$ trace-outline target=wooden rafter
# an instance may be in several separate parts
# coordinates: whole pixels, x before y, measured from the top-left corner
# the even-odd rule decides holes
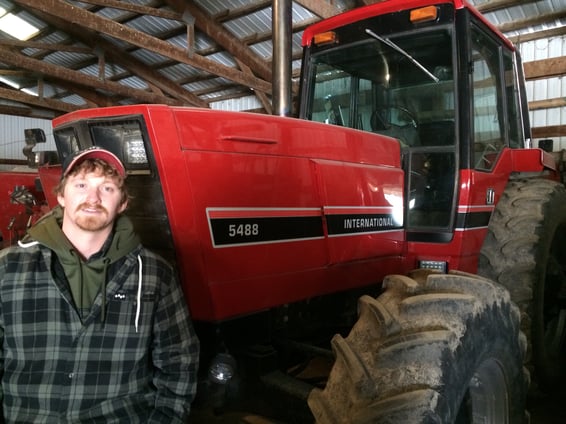
[[[0,39],[0,77],[17,82],[19,87],[39,92],[38,98],[1,84],[0,97],[8,101],[1,110],[13,110],[16,115],[23,111],[27,116],[44,115],[47,110],[56,115],[78,107],[93,107],[134,102],[155,102],[206,107],[212,102],[255,94],[266,113],[270,111],[271,77],[271,58],[260,57],[252,46],[261,43],[268,43],[272,37],[271,31],[242,34],[233,34],[231,22],[272,8],[272,0],[253,0],[233,9],[217,7],[223,2],[210,3],[181,0],[150,0],[142,4],[120,0],[7,0],[14,5],[9,11],[17,14],[23,10],[45,24],[39,35],[30,41]],[[305,8],[316,17],[293,23],[293,33],[297,34],[309,25],[342,12],[335,0],[293,0],[294,4]],[[562,57],[525,63],[525,73],[528,80],[566,75],[566,65]],[[566,19],[566,10],[552,12],[497,25],[499,30],[506,33]],[[478,5],[478,10],[485,14],[535,3],[536,0],[491,0]],[[189,55],[187,46],[172,43],[171,39],[181,40],[187,31],[185,19],[187,14],[195,18],[194,26],[195,38],[205,42]],[[565,36],[565,26],[509,37],[516,44],[539,39]],[[564,106],[559,98],[530,103],[533,110]],[[135,23],[143,16],[156,25],[153,33]],[[376,3],[384,0],[356,0],[346,3],[353,8]],[[82,106],[71,105],[62,101],[73,94],[85,100]],[[293,68],[293,90],[296,95],[299,71]],[[228,57],[234,64],[228,66],[213,56]],[[293,51],[293,61],[300,60],[301,52]],[[69,60],[70,67],[59,61],[59,56]],[[23,105],[11,107],[11,103]],[[48,42],[51,37],[57,41]]]
[[[172,44],[104,17],[97,15],[79,7],[74,6],[62,0],[43,0],[39,2],[32,0],[15,0],[15,2],[30,8],[40,10],[45,13],[53,15],[57,14],[62,17],[66,17],[74,23],[88,29],[102,33],[161,55],[192,66],[201,70],[215,74],[264,92],[271,92],[271,84],[264,80],[247,75],[242,72],[196,54],[189,58],[185,50]]]

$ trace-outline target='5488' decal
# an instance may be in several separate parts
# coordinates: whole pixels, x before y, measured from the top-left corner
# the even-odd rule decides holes
[[[272,243],[324,238],[324,220],[327,226],[327,237],[342,236],[397,230],[402,228],[402,223],[397,222],[393,217],[392,209],[388,207],[369,207],[367,208],[325,208],[323,220],[323,208],[207,208],[206,212],[213,246],[218,248],[224,247],[266,243]]]
[[[236,224],[228,224],[228,236],[232,238],[238,237],[242,237],[259,236],[259,224],[257,221],[256,223]]]
[[[207,216],[212,240],[214,247],[220,247],[264,243],[268,243],[306,239],[319,238],[323,237],[321,209],[311,208],[302,209],[288,208],[207,208]]]

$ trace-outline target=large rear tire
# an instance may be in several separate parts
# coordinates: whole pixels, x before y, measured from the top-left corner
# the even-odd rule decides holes
[[[419,281],[405,276],[390,276],[384,282],[386,291],[376,299],[365,295],[359,301],[359,320],[345,339],[337,335],[331,340],[336,360],[324,390],[316,389],[311,392],[308,403],[318,423],[473,423],[477,422],[497,424],[523,422],[525,417],[524,406],[527,374],[522,365],[525,343],[521,341],[519,329],[519,311],[510,301],[508,291],[488,280],[462,273],[449,274],[431,274]]]
[[[549,180],[535,179],[523,179],[510,182],[499,202],[489,224],[489,229],[481,252],[478,273],[500,283],[510,291],[512,300],[520,307],[522,315],[522,329],[528,340],[527,363],[533,374],[533,379],[539,389],[548,391],[562,384],[566,377],[566,190],[563,185]]]

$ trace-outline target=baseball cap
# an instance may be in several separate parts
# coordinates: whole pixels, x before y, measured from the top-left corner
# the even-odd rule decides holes
[[[62,177],[64,177],[76,166],[88,159],[99,159],[104,161],[114,168],[115,168],[119,175],[124,178],[126,174],[125,168],[120,160],[116,155],[109,151],[96,146],[87,149],[78,151],[70,155],[64,160],[62,168],[63,168]]]

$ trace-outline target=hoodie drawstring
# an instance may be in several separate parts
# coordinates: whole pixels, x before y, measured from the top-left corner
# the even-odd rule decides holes
[[[25,243],[26,242],[22,242],[22,240],[18,240],[18,245],[23,248],[28,248],[39,244],[39,242],[37,241],[33,241]]]
[[[77,259],[78,266],[80,273],[80,283],[79,300],[77,308],[78,308],[81,321],[83,320],[85,312],[84,311],[84,277],[83,266],[82,262],[80,258]],[[71,249],[70,253],[73,257],[77,256],[75,251]]]
[[[103,272],[103,277],[101,291],[102,295],[101,316],[101,323],[103,324],[105,323],[106,309],[106,290],[107,270],[109,265],[111,261],[110,258],[105,257],[103,260],[104,267]]]
[[[136,333],[138,332],[139,316],[140,318],[141,308],[141,304],[142,282],[142,273],[143,269],[142,264],[142,260],[140,255],[137,256],[138,262],[138,286],[136,302],[135,328]]]

